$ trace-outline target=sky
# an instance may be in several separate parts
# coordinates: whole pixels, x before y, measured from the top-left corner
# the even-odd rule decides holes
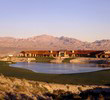
[[[59,36],[57,37],[63,36],[75,38],[84,41],[89,41],[89,42],[97,40],[106,39],[110,39],[110,0],[0,0],[0,35],[1,37],[8,36],[19,38],[25,38],[39,35],[46,34],[54,36]]]

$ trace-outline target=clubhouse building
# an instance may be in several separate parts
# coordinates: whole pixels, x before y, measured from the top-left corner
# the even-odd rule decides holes
[[[23,57],[40,57],[38,56],[43,57],[91,57],[102,58],[106,58],[110,57],[110,51],[100,50],[55,50],[57,51],[53,50],[30,50],[28,51],[24,51],[20,52],[20,56]]]

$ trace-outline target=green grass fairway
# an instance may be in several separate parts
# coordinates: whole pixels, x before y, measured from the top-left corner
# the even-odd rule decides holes
[[[49,62],[55,58],[52,57],[36,57],[36,62]]]
[[[18,68],[10,67],[8,63],[4,62],[0,62],[0,73],[6,76],[16,77],[19,78],[23,78],[31,80],[40,81],[55,83],[70,84],[78,84],[82,85],[86,84],[84,85],[88,84],[86,85],[91,84],[89,85],[96,84],[101,85],[106,84],[110,84],[110,70],[106,70],[94,72],[85,73],[75,74],[45,74],[32,72],[32,71],[20,68]]]
[[[66,63],[70,63],[70,59],[71,60],[76,58],[71,57],[73,58],[65,58],[62,62]]]

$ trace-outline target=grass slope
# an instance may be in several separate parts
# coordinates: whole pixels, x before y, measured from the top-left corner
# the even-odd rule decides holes
[[[73,58],[65,58],[62,62],[66,63],[70,63],[70,59],[71,60],[76,58],[71,57]]]
[[[36,73],[29,70],[18,68],[16,68],[10,67],[8,63],[4,62],[0,62],[0,73],[6,76],[16,77],[19,78],[23,78],[31,80],[40,81],[55,83],[68,84],[110,84],[110,77],[109,79],[110,74],[110,70],[106,70],[94,72],[85,73],[75,74],[48,74]]]
[[[49,62],[55,58],[52,57],[36,57],[36,62]]]

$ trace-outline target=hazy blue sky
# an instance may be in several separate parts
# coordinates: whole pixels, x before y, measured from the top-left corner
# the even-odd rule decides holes
[[[0,0],[0,36],[7,36],[22,37],[26,37],[43,34],[47,34],[55,36],[66,36],[76,38],[85,41],[93,41],[97,39],[110,39],[110,0]]]

